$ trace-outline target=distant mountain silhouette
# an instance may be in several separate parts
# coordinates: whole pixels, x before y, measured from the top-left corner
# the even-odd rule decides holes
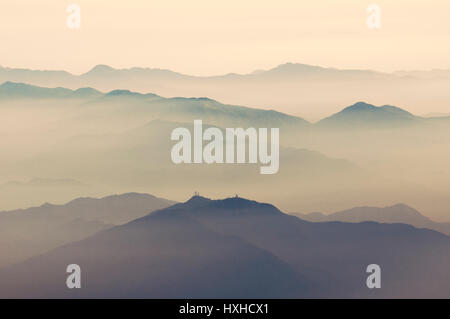
[[[378,107],[364,102],[358,102],[348,107],[337,113],[318,122],[317,125],[324,127],[342,127],[349,128],[360,127],[365,128],[391,126],[401,124],[412,124],[422,119],[398,107],[387,105]]]
[[[135,77],[155,77],[159,78],[163,77],[170,78],[184,77],[188,78],[192,76],[179,73],[169,70],[165,69],[153,68],[147,68],[135,67],[127,69],[116,69],[107,65],[100,64],[95,66],[87,72],[80,75],[79,77],[87,79],[94,77],[104,78],[105,77],[116,77],[116,76],[124,78],[128,76]]]
[[[0,183],[0,192],[3,198],[1,205],[0,210],[12,210],[37,206],[45,202],[63,203],[79,196],[93,196],[103,193],[94,185],[70,178],[31,178],[27,180],[11,180]]]
[[[154,210],[166,207],[174,203],[168,200],[162,199],[146,194],[129,193],[120,195],[114,195],[98,199],[94,198],[78,198],[64,205],[45,204],[40,206],[27,209],[0,212],[0,253],[2,257],[0,265],[16,262],[64,244],[87,237],[99,231],[116,225],[125,223],[145,215]]]
[[[92,75],[99,76],[108,76],[115,72],[116,70],[108,65],[100,64],[95,66],[92,69],[82,75],[85,76]]]
[[[433,71],[430,75],[422,76],[422,73],[385,73],[368,70],[348,69],[340,69],[308,65],[299,63],[286,63],[267,70],[260,70],[246,74],[237,74],[233,73],[215,76],[192,76],[164,69],[135,67],[126,69],[118,69],[105,65],[97,65],[84,74],[76,75],[61,71],[47,71],[5,68],[0,68],[0,83],[7,81],[26,83],[51,87],[65,87],[73,89],[81,87],[91,87],[105,92],[120,88],[140,92],[151,92],[161,96],[205,96],[231,104],[253,106],[265,109],[275,109],[282,112],[301,116],[314,120],[336,111],[335,105],[344,105],[362,98],[379,103],[388,100],[397,105],[408,105],[408,108],[418,114],[422,113],[429,96],[436,96],[433,101],[434,111],[440,112],[446,109],[450,96],[441,90],[450,82],[448,71]]]
[[[54,88],[41,87],[22,83],[6,82],[0,85],[0,99],[15,99],[19,98],[30,99],[80,99],[87,102],[91,105],[103,105],[104,103],[122,105],[126,105],[130,112],[135,108],[150,115],[169,120],[180,121],[193,120],[201,117],[210,124],[229,125],[243,125],[279,127],[284,126],[297,129],[314,128],[360,128],[364,129],[371,128],[390,128],[410,124],[446,122],[450,121],[450,117],[432,117],[428,118],[420,117],[398,107],[389,105],[377,106],[363,102],[358,102],[345,108],[341,111],[319,121],[313,125],[304,119],[272,110],[266,110],[248,107],[223,104],[207,97],[193,98],[177,97],[167,98],[151,93],[145,94],[124,89],[115,89],[106,94],[89,87],[72,90],[60,87]],[[292,69],[288,65],[271,70],[276,73],[283,73]],[[296,65],[297,68],[314,70],[319,67]],[[142,106],[149,106],[144,110]]]
[[[123,97],[127,98],[128,97],[143,98],[147,98],[151,97],[162,98],[154,94],[148,93],[150,94],[143,94],[135,92],[133,92],[129,90],[114,90],[105,94],[105,97],[112,97],[110,98],[119,97]]]
[[[177,97],[165,98],[153,93],[141,93],[123,89],[115,89],[107,93],[103,93],[92,88],[88,87],[72,90],[60,87],[52,88],[41,87],[22,83],[17,83],[8,81],[0,85],[0,99],[77,99],[87,102],[91,105],[116,104],[128,107],[130,112],[135,108],[150,115],[169,120],[178,121],[194,120],[200,117],[212,124],[225,125],[243,125],[279,127],[283,126],[296,129],[315,128],[339,129],[346,128],[350,129],[359,128],[363,129],[372,128],[391,128],[405,125],[442,122],[446,123],[450,121],[450,117],[420,117],[398,107],[389,105],[377,106],[363,102],[358,102],[334,114],[319,121],[313,125],[302,118],[271,110],[266,110],[242,106],[223,104],[207,97],[193,98]],[[283,73],[298,69],[315,70],[320,67],[313,67],[305,65],[297,65],[293,69],[289,66],[281,66],[270,71],[277,73]],[[142,106],[149,106],[144,110]]]
[[[206,121],[216,122],[225,125],[245,125],[275,127],[285,126],[296,127],[308,127],[310,123],[301,118],[289,115],[272,110],[264,110],[241,106],[227,105],[205,97],[197,98],[186,98],[180,97],[164,98],[152,93],[143,94],[122,89],[115,89],[105,94],[91,88],[82,88],[75,90],[63,88],[46,88],[22,83],[6,82],[0,85],[0,99],[16,99],[20,98],[31,99],[58,99],[63,98],[82,99],[90,103],[90,105],[117,104],[131,111],[136,108],[141,112],[146,112],[148,116],[154,116],[178,120],[182,119],[186,121],[201,118]]]
[[[40,99],[70,98],[90,98],[97,97],[102,95],[102,93],[92,88],[80,88],[76,90],[72,90],[65,88],[60,87],[54,88],[50,88],[40,87],[22,83],[16,83],[7,81],[0,85],[0,98],[17,98]]]
[[[340,297],[450,297],[450,280],[447,275],[450,258],[450,238],[439,233],[402,224],[357,223],[328,222],[315,224],[283,213],[274,206],[237,197],[220,200],[211,200],[197,195],[186,202],[160,210],[126,224],[103,231],[89,238],[58,248],[53,251],[0,271],[0,297],[29,297],[92,298],[107,297],[138,298],[269,298]],[[65,287],[66,265],[78,263],[82,269],[82,288],[70,290]],[[382,269],[382,289],[369,290],[365,284],[367,264],[378,263]]]
[[[304,78],[308,79],[315,78],[329,79],[338,78],[342,79],[361,78],[378,78],[389,77],[389,74],[367,70],[347,69],[340,69],[323,67],[297,63],[286,63],[265,71],[256,74],[260,77],[269,77],[294,78]]]
[[[179,73],[168,69],[152,68],[134,67],[126,69],[117,69],[107,65],[101,64],[95,66],[88,71],[80,75],[74,75],[64,71],[56,71],[34,70],[7,68],[0,67],[0,81],[4,77],[14,81],[23,81],[23,79],[32,75],[35,77],[42,76],[43,80],[47,77],[50,79],[57,79],[58,77],[62,80],[72,79],[72,81],[77,79],[88,80],[95,78],[120,78],[125,79],[131,77],[169,79],[175,80],[179,79],[190,80],[212,79],[245,78],[266,78],[270,76],[308,77],[313,74],[324,75],[341,75],[348,76],[363,75],[367,77],[389,77],[389,73],[384,73],[367,70],[329,68],[298,63],[292,63],[288,62],[277,66],[271,69],[265,70],[259,70],[245,74],[240,74],[232,73],[215,76],[195,76]]]
[[[450,223],[438,223],[421,214],[416,210],[404,204],[395,205],[381,208],[377,207],[357,207],[347,210],[341,211],[327,215],[317,212],[306,214],[295,213],[295,215],[305,220],[315,222],[336,221],[358,223],[366,221],[373,221],[383,223],[402,223],[411,225],[420,228],[426,228],[431,229],[450,235]]]

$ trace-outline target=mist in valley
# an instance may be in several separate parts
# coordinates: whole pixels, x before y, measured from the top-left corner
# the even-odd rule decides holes
[[[2,156],[1,187],[3,194],[0,204],[0,210],[23,208],[48,202],[61,204],[79,196],[96,196],[133,191],[144,192],[179,201],[186,200],[195,190],[213,197],[225,197],[236,193],[251,198],[270,201],[286,211],[307,212],[316,211],[331,212],[360,205],[382,206],[404,202],[418,209],[426,215],[437,220],[450,220],[448,209],[450,203],[448,162],[450,155],[450,120],[446,118],[423,118],[397,108],[391,117],[391,108],[382,108],[363,103],[356,103],[349,107],[336,105],[336,114],[330,113],[326,119],[313,123],[282,113],[228,105],[206,98],[166,98],[151,94],[140,94],[125,90],[117,90],[107,93],[87,89],[61,92],[50,89],[9,83],[2,91],[15,92],[13,96],[4,93],[0,100],[0,127],[4,137],[1,141]],[[192,130],[194,119],[202,119],[205,126],[225,127],[276,127],[280,128],[280,169],[276,175],[259,175],[259,164],[174,164],[170,158],[171,150],[175,142],[170,140],[170,134],[176,127],[185,127]]]

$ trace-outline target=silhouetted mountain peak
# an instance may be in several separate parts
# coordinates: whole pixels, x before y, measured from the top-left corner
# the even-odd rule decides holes
[[[208,203],[212,200],[211,199],[198,195],[193,195],[189,200],[184,203],[187,204],[192,204],[194,205],[199,204]]]
[[[1,88],[5,88],[14,87],[20,84],[24,85],[22,84],[24,83],[17,83],[9,81],[6,81],[0,85]]]
[[[267,71],[267,73],[275,74],[292,75],[305,73],[310,72],[325,70],[325,68],[305,64],[288,62],[288,63],[283,64],[279,65],[276,67]]]
[[[260,203],[256,201],[246,199],[237,196],[228,198],[225,199],[212,201],[210,206],[218,209],[226,209],[230,210],[239,209],[264,209],[262,210],[272,209],[278,211],[273,205],[264,203]]]
[[[227,217],[249,215],[283,214],[274,206],[270,204],[258,202],[238,197],[237,196],[218,200],[214,200],[197,195],[195,195],[187,201],[183,203],[179,203],[150,215],[162,217],[163,216],[195,216],[199,214],[203,216],[214,217]]]
[[[398,107],[389,105],[377,106],[363,102],[358,102],[345,108],[341,111],[318,122],[320,125],[343,126],[356,126],[360,125],[365,126],[379,126],[390,125],[394,123],[412,123],[422,118],[420,118]]]
[[[143,98],[154,98],[152,97],[160,98],[160,96],[156,95],[157,94],[149,93],[143,94],[138,92],[134,92],[129,90],[123,89],[116,89],[105,94],[106,97],[124,97]]]
[[[92,69],[85,73],[86,74],[97,74],[101,75],[105,73],[106,72],[111,72],[115,71],[115,69],[107,65],[101,64],[94,66]]]
[[[104,197],[100,198],[86,197],[80,197],[73,200],[66,204],[66,206],[74,206],[74,205],[90,203],[95,202],[99,202],[110,203],[115,202],[120,203],[124,203],[128,201],[149,200],[159,200],[156,196],[150,194],[142,193],[131,192],[127,193],[111,195]]]
[[[210,199],[196,194],[196,195],[192,196],[190,199],[183,203],[178,203],[168,208],[170,209],[179,210],[179,209],[183,210],[196,209],[202,208],[209,205],[213,200]]]
[[[377,107],[373,105],[361,101],[354,104],[343,109],[342,112],[346,112],[361,111],[371,111],[376,109]]]
[[[83,87],[85,88],[80,88],[74,91],[75,94],[82,96],[88,96],[101,95],[103,94],[99,91],[90,87]]]
[[[154,77],[156,76],[173,79],[173,77],[177,78],[184,77],[190,77],[170,70],[157,68],[150,68],[136,67],[120,69],[116,69],[107,65],[99,64],[94,67],[90,70],[81,76],[88,77],[92,76],[97,77],[104,77],[117,76],[121,77],[128,76],[132,76],[147,77],[145,76]]]
[[[354,104],[343,109],[341,112],[337,113],[338,114],[357,112],[371,112],[376,113],[374,112],[383,113],[388,113],[406,116],[409,117],[414,117],[414,115],[409,112],[398,107],[392,106],[391,105],[375,106],[362,101]]]
[[[118,89],[111,91],[106,94],[106,96],[141,96],[142,94],[135,92],[129,91],[131,90],[125,90]]]
[[[46,202],[39,207],[44,208],[51,208],[56,207],[56,206],[50,203]]]
[[[183,204],[180,205],[187,204],[192,207],[196,206],[199,207],[205,207],[209,209],[223,209],[227,210],[240,209],[265,209],[270,208],[278,211],[273,205],[259,202],[243,198],[236,196],[223,199],[214,200],[200,196],[196,195]]]
[[[419,220],[428,222],[431,221],[429,218],[421,214],[420,212],[413,208],[407,205],[402,203],[399,203],[385,208],[387,216],[389,214],[394,215],[398,218],[402,218],[406,220],[406,221],[414,219],[415,220]]]

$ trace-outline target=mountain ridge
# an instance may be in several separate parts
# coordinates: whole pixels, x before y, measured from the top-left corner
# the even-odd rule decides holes
[[[126,298],[231,298],[308,298],[323,297],[372,298],[395,297],[448,296],[449,280],[442,276],[447,270],[446,261],[450,259],[450,238],[440,233],[403,224],[384,224],[369,222],[356,224],[337,222],[313,223],[283,213],[271,214],[248,214],[248,210],[257,212],[266,207],[277,211],[274,206],[245,199],[231,198],[212,200],[198,196],[183,203],[154,212],[125,224],[102,231],[88,238],[55,249],[45,254],[7,268],[0,270],[0,295],[8,297],[77,298],[121,297]],[[365,275],[367,265],[374,262],[381,264],[384,271],[383,289],[369,291],[361,278]],[[83,289],[66,289],[64,268],[75,261],[81,266],[84,280]],[[419,272],[425,266],[429,273]]]
[[[113,101],[120,103],[125,99],[129,98],[139,102],[152,104],[159,103],[157,108],[149,109],[158,112],[169,111],[173,113],[180,112],[190,112],[193,116],[196,114],[206,116],[218,115],[244,121],[246,116],[250,122],[266,121],[269,122],[275,121],[279,125],[290,125],[309,126],[311,123],[301,118],[277,111],[272,109],[268,110],[236,105],[225,104],[209,98],[203,97],[171,97],[167,98],[151,93],[145,94],[124,89],[117,89],[104,93],[91,88],[82,88],[74,90],[63,88],[50,88],[8,81],[0,85],[0,98],[16,98],[20,97],[32,99],[71,98],[84,98],[88,99],[89,103],[101,103],[103,99],[108,99],[108,102]],[[252,116],[248,115],[252,112]]]
[[[401,108],[389,105],[377,106],[363,102],[359,102],[346,107],[334,114],[319,121],[316,124],[323,127],[351,127],[360,126],[371,127],[379,125],[400,124],[409,124],[424,120],[424,119],[409,112]]]
[[[89,105],[100,105],[104,103],[113,103],[119,107],[129,99],[133,101],[136,111],[151,113],[152,116],[161,117],[170,116],[166,119],[173,121],[188,117],[193,120],[201,117],[206,121],[222,126],[235,125],[279,127],[283,126],[289,129],[307,130],[312,129],[320,130],[379,129],[388,129],[409,126],[419,126],[429,124],[443,125],[450,120],[450,117],[432,117],[428,118],[415,115],[404,109],[396,106],[386,105],[377,106],[361,101],[345,107],[339,111],[316,122],[310,122],[301,117],[292,115],[271,109],[264,109],[246,106],[225,104],[207,97],[165,97],[152,93],[141,93],[125,89],[115,89],[105,93],[90,87],[84,87],[73,90],[61,87],[52,88],[8,81],[0,85],[0,99],[73,99]],[[140,106],[149,106],[144,109]]]
[[[0,83],[4,81],[24,82],[36,85],[66,87],[70,88],[91,87],[106,92],[119,88],[140,92],[152,92],[161,96],[206,96],[235,105],[248,105],[266,109],[276,106],[279,111],[305,117],[310,121],[315,120],[333,112],[331,105],[345,105],[362,98],[378,104],[385,102],[379,98],[384,97],[395,105],[408,105],[411,110],[418,114],[422,112],[428,96],[438,95],[434,105],[434,112],[441,112],[447,108],[448,94],[441,89],[450,79],[439,77],[425,78],[360,69],[343,69],[296,63],[284,63],[265,70],[241,74],[231,73],[208,76],[188,75],[165,69],[151,68],[115,68],[99,64],[86,72],[78,75],[67,73],[48,73],[44,72],[8,69],[0,69]],[[431,84],[435,83],[440,85],[424,85],[424,80]]]
[[[126,193],[117,195],[112,195],[100,198],[82,197],[73,200],[61,205],[57,205],[46,203],[36,207],[0,212],[0,254],[2,258],[0,266],[21,261],[38,253],[42,253],[66,243],[82,239],[103,230],[108,229],[116,225],[125,223],[145,215],[154,210],[170,206],[175,202],[156,197],[150,194],[136,193]],[[14,250],[9,249],[14,246]]]
[[[225,77],[231,75],[244,76],[248,76],[265,73],[265,72],[304,71],[324,71],[363,72],[369,72],[375,74],[380,74],[397,75],[398,77],[415,76],[416,73],[418,77],[422,73],[431,73],[436,72],[447,73],[450,71],[446,69],[436,69],[429,71],[402,70],[390,72],[383,72],[369,69],[349,68],[345,68],[327,67],[295,62],[285,62],[266,69],[258,69],[245,73],[230,72],[217,75],[210,75],[202,76],[183,73],[168,69],[153,67],[141,67],[137,66],[125,68],[118,68],[103,64],[99,64],[95,65],[85,72],[77,74],[63,70],[32,69],[24,68],[16,68],[0,66],[0,71],[9,72],[17,71],[35,73],[40,72],[54,74],[62,74],[77,77],[87,76],[91,74],[109,72],[150,72],[169,73],[177,75],[195,78],[202,78]]]
[[[415,227],[431,229],[445,234],[450,236],[450,222],[436,222],[426,216],[425,216],[415,209],[405,204],[400,203],[393,205],[384,207],[362,206],[340,211],[325,215],[324,213],[316,212],[305,214],[297,213],[293,213],[293,215],[308,221],[317,222],[324,222],[335,221],[357,223],[368,221],[380,222],[381,223],[403,223],[411,225]]]

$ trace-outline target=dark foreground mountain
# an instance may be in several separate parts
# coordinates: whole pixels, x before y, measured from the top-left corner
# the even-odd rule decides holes
[[[15,266],[3,269],[0,273],[0,297],[47,297],[204,298],[259,298],[348,297],[450,297],[450,283],[448,267],[450,260],[450,238],[440,233],[403,224],[353,223],[328,222],[312,223],[284,214],[273,206],[239,198],[212,200],[196,196],[185,203],[173,205],[126,224],[103,231],[87,239],[64,246]],[[82,270],[82,288],[69,290],[65,285],[67,264],[78,263]],[[366,266],[374,263],[380,265],[382,270],[382,289],[369,290],[366,286]]]
[[[327,215],[317,212],[306,214],[295,213],[295,215],[302,219],[314,222],[336,221],[358,223],[366,221],[371,221],[383,223],[402,223],[411,225],[420,228],[425,228],[432,229],[445,234],[450,235],[450,223],[443,223],[435,222],[422,214],[413,208],[403,204],[392,205],[394,206],[382,207],[357,207],[350,209],[337,212]]]
[[[30,257],[47,251],[67,243],[80,240],[100,231],[116,225],[125,223],[148,214],[151,211],[167,207],[175,203],[174,202],[156,197],[148,194],[129,193],[120,195],[114,195],[98,199],[94,198],[79,198],[64,205],[45,204],[41,206],[28,209],[0,212],[0,266],[24,260]]]

